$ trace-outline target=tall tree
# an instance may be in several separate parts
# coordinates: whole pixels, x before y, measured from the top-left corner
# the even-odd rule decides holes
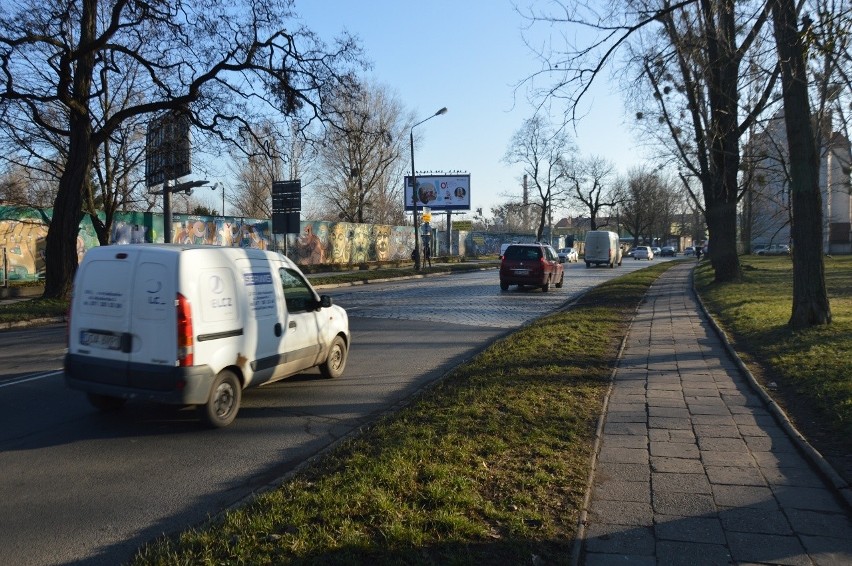
[[[239,131],[259,122],[259,115],[291,116],[300,110],[309,117],[321,115],[323,95],[349,73],[348,65],[360,56],[353,40],[345,36],[329,49],[309,30],[296,26],[291,0],[82,0],[47,4],[26,0],[0,8],[0,72],[4,81],[0,91],[0,113],[31,122],[65,140],[67,160],[60,179],[46,244],[46,297],[63,297],[69,292],[77,266],[76,240],[93,164],[99,149],[126,120],[174,110],[188,115],[198,135],[210,135],[228,143],[239,143]],[[145,82],[139,86],[140,99],[106,117],[96,112],[99,93],[97,77],[122,75],[125,59],[144,69]]]
[[[594,156],[571,161],[566,174],[567,187],[566,191],[568,200],[578,205],[589,214],[591,229],[595,230],[609,225],[612,210],[619,202],[620,183],[614,163],[599,156]],[[599,218],[605,214],[606,219],[599,223]]]
[[[825,286],[822,246],[822,210],[819,183],[819,157],[809,101],[804,43],[797,27],[797,13],[793,0],[769,0],[772,10],[775,34],[782,74],[784,113],[790,159],[790,170],[793,219],[792,231],[794,246],[793,308],[789,324],[795,328],[831,323],[831,313]]]
[[[568,100],[567,118],[575,120],[579,103],[603,68],[613,62],[620,47],[625,47],[637,74],[625,79],[635,82],[640,79],[651,91],[656,108],[652,127],[656,132],[664,131],[673,142],[682,168],[701,182],[703,207],[713,243],[712,261],[717,282],[739,278],[740,270],[737,254],[736,224],[738,199],[739,139],[760,108],[752,108],[739,123],[740,68],[744,55],[762,36],[768,12],[757,8],[750,19],[739,17],[744,5],[734,0],[695,0],[655,3],[644,0],[626,0],[612,5],[612,11],[602,16],[591,5],[576,1],[567,3],[558,15],[530,14],[531,19],[569,27],[584,28],[595,37],[581,46],[567,44],[563,51],[542,52],[543,74],[556,77],[540,94],[548,98]],[[772,86],[771,74],[762,91],[761,106],[767,100]],[[679,105],[668,104],[666,98],[678,95],[684,102]],[[648,118],[648,112],[638,112],[637,117]],[[590,33],[576,34],[586,40]]]
[[[568,172],[567,165],[568,160],[575,149],[571,140],[564,131],[552,128],[539,114],[524,121],[520,129],[513,136],[503,160],[510,164],[519,164],[536,190],[537,198],[528,204],[539,212],[536,233],[537,240],[541,240],[545,226],[552,213],[555,198],[561,194],[564,190]]]
[[[399,223],[403,218],[402,186],[399,182],[407,162],[404,158],[406,131],[411,124],[410,117],[405,116],[402,104],[387,86],[363,81],[354,81],[345,88],[338,89],[331,103],[333,111],[326,124],[323,142],[319,150],[319,168],[314,190],[328,219],[357,223],[373,223],[384,224]]]

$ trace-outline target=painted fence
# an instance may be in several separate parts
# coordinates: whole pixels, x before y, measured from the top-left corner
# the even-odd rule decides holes
[[[198,216],[174,214],[172,225],[172,242],[179,243],[284,250],[298,264],[344,264],[408,259],[414,246],[414,234],[412,227],[313,221],[300,222],[300,234],[288,234],[285,243],[282,235],[277,238],[272,233],[270,220],[239,217]],[[33,280],[43,276],[45,240],[52,210],[0,205],[0,246],[5,257],[5,263],[0,257],[0,270],[8,269],[9,280]],[[164,223],[162,214],[137,212],[120,212],[115,215],[110,240],[111,244],[163,242]],[[79,260],[90,247],[100,245],[89,217],[83,217],[77,239],[77,250]],[[0,272],[0,280],[5,276],[5,272]]]

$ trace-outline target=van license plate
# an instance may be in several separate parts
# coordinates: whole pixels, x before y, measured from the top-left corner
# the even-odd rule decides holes
[[[120,336],[108,333],[85,331],[81,331],[80,341],[82,345],[87,346],[104,349],[115,350],[121,350],[121,343]]]
[[[519,276],[524,275],[529,275],[529,270],[523,269],[525,270],[516,269],[515,271],[514,269],[514,274]]]

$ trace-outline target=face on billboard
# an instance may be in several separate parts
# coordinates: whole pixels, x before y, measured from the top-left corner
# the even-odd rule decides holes
[[[470,210],[470,175],[447,176],[424,175],[417,177],[417,206],[427,206],[434,210]],[[404,196],[406,210],[413,209],[411,178],[406,175]]]

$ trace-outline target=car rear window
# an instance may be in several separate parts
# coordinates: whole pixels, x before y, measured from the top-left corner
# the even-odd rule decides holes
[[[528,246],[509,246],[504,255],[505,258],[511,260],[533,260],[540,259],[542,256],[541,248]]]

